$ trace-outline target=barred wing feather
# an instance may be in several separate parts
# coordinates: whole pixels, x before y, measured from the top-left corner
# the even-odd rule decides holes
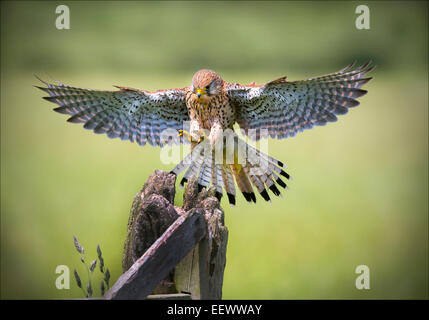
[[[67,121],[74,123],[84,123],[84,128],[92,130],[99,134],[105,133],[110,138],[118,137],[122,140],[136,141],[140,145],[148,144],[161,146],[167,142],[187,142],[182,137],[163,142],[161,133],[168,128],[175,130],[183,129],[183,123],[190,120],[185,102],[185,93],[184,89],[163,90],[155,92],[145,91],[123,87],[116,87],[121,90],[113,91],[104,91],[79,88],[61,84],[50,84],[41,80],[47,87],[37,87],[50,95],[44,99],[59,105],[54,111],[72,116]]]
[[[270,82],[262,86],[254,85],[243,86],[238,84],[228,84],[227,89],[230,100],[237,111],[236,121],[242,129],[243,133],[256,140],[269,136],[280,139],[295,136],[297,132],[312,128],[315,125],[324,125],[328,122],[337,121],[337,116],[347,113],[349,108],[360,104],[356,99],[368,92],[360,88],[371,79],[364,76],[374,68],[369,62],[354,70],[354,63],[337,72],[323,76],[311,78],[306,80],[289,82],[283,77]],[[251,134],[250,129],[256,129]]]

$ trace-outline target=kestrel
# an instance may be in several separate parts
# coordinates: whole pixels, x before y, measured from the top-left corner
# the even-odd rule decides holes
[[[360,104],[356,99],[368,92],[360,88],[372,78],[365,76],[374,68],[369,62],[355,69],[354,63],[335,73],[299,81],[287,81],[285,76],[261,85],[252,84],[244,85],[225,82],[217,73],[211,70],[200,70],[193,75],[191,84],[187,87],[153,92],[118,86],[116,91],[103,91],[79,88],[61,84],[50,84],[41,80],[47,87],[38,87],[50,95],[43,98],[60,105],[53,110],[72,116],[66,121],[74,123],[84,123],[83,127],[92,130],[96,133],[105,133],[110,138],[135,141],[142,146],[148,142],[152,145],[162,146],[166,143],[184,143],[190,141],[192,152],[170,172],[177,175],[187,169],[180,184],[182,185],[192,178],[197,179],[200,188],[213,186],[216,192],[216,197],[220,200],[225,189],[230,204],[234,206],[236,193],[234,179],[247,202],[257,202],[253,187],[257,190],[265,200],[270,201],[267,187],[276,195],[281,195],[275,183],[286,189],[286,184],[280,177],[291,178],[284,170],[285,164],[251,146],[241,139],[234,137],[233,162],[225,162],[226,144],[221,147],[221,161],[215,161],[215,151],[218,145],[227,141],[223,132],[232,131],[236,122],[244,134],[255,141],[263,137],[282,139],[295,136],[297,132],[338,120],[336,116],[346,114],[349,108]],[[166,141],[162,136],[167,129],[174,130],[176,139],[170,135]],[[237,150],[244,150],[244,161],[237,161]],[[261,161],[267,165],[260,166]]]

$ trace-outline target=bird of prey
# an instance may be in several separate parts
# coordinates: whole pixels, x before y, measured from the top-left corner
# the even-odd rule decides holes
[[[213,187],[217,198],[220,200],[225,189],[230,204],[234,205],[236,201],[235,181],[240,191],[248,202],[256,202],[254,187],[266,201],[271,201],[267,188],[275,195],[281,195],[276,184],[286,189],[287,185],[281,178],[291,179],[289,174],[284,171],[285,165],[281,162],[251,146],[241,139],[234,137],[232,162],[225,161],[226,146],[224,132],[231,132],[235,123],[239,125],[243,134],[254,140],[266,137],[281,139],[294,136],[297,132],[338,120],[336,116],[346,114],[349,108],[360,104],[356,99],[368,92],[360,88],[372,78],[365,76],[374,68],[369,62],[355,69],[355,62],[337,72],[300,81],[287,81],[285,76],[261,85],[253,83],[246,85],[228,83],[212,70],[199,70],[193,76],[191,84],[184,88],[161,90],[153,92],[118,86],[116,91],[105,91],[86,89],[65,85],[61,83],[51,84],[41,80],[47,86],[38,87],[50,95],[43,98],[60,106],[53,110],[71,116],[68,121],[74,123],[83,123],[84,128],[92,130],[96,133],[105,133],[110,138],[118,137],[122,140],[129,140],[142,146],[147,144],[162,146],[166,143],[191,143],[191,153],[176,166],[171,172],[177,175],[186,170],[181,183],[181,187],[190,179],[197,179],[199,187]],[[162,134],[166,129],[173,129],[177,138],[163,139]],[[220,161],[215,161],[215,151],[218,145],[223,145],[220,149]],[[237,154],[243,150],[244,158],[238,162]]]

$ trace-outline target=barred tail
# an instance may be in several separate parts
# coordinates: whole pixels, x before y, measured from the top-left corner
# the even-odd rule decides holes
[[[291,179],[290,175],[284,171],[285,165],[280,161],[247,144],[244,140],[238,139],[235,150],[241,149],[246,151],[244,160],[239,163],[235,160],[234,163],[226,163],[225,158],[223,163],[216,163],[214,153],[211,149],[209,144],[203,142],[195,146],[191,153],[186,156],[171,172],[178,175],[184,171],[186,172],[180,182],[181,187],[191,179],[197,179],[199,190],[205,188],[214,187],[216,197],[220,200],[225,190],[229,203],[233,206],[236,202],[236,192],[234,180],[237,184],[238,188],[248,202],[256,202],[255,190],[261,195],[263,199],[270,202],[271,200],[268,189],[276,196],[282,196],[277,186],[287,189],[286,183],[282,180],[281,176],[287,179]]]

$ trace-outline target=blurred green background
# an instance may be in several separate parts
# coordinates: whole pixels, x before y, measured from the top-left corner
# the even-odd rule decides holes
[[[1,2],[1,7],[1,298],[70,298],[83,296],[71,277],[71,290],[57,290],[55,268],[60,265],[76,268],[85,280],[85,272],[73,245],[72,236],[76,235],[92,260],[96,256],[95,245],[100,244],[114,283],[122,272],[121,259],[129,211],[133,197],[155,169],[172,169],[158,160],[161,149],[108,139],[66,122],[65,116],[52,112],[53,105],[41,99],[45,94],[31,86],[39,84],[32,74],[48,79],[48,75],[70,85],[98,89],[111,89],[113,84],[151,90],[188,86],[194,72],[201,68],[213,68],[229,82],[265,82],[284,75],[295,80],[337,71],[352,61],[373,60],[378,68],[371,74],[376,78],[365,87],[370,93],[361,99],[361,105],[335,123],[304,132],[292,139],[269,142],[270,154],[286,163],[294,179],[284,197],[274,199],[272,205],[260,201],[254,206],[240,198],[236,207],[231,209],[224,201],[229,238],[223,295],[225,299],[366,298],[428,298],[428,2],[365,2],[370,8],[370,30],[357,30],[355,8],[362,2],[159,2]],[[57,30],[55,9],[58,4],[68,4],[71,14],[71,30]],[[371,290],[357,290],[355,268],[362,264],[370,266]],[[175,201],[180,204],[183,193],[179,190]]]

